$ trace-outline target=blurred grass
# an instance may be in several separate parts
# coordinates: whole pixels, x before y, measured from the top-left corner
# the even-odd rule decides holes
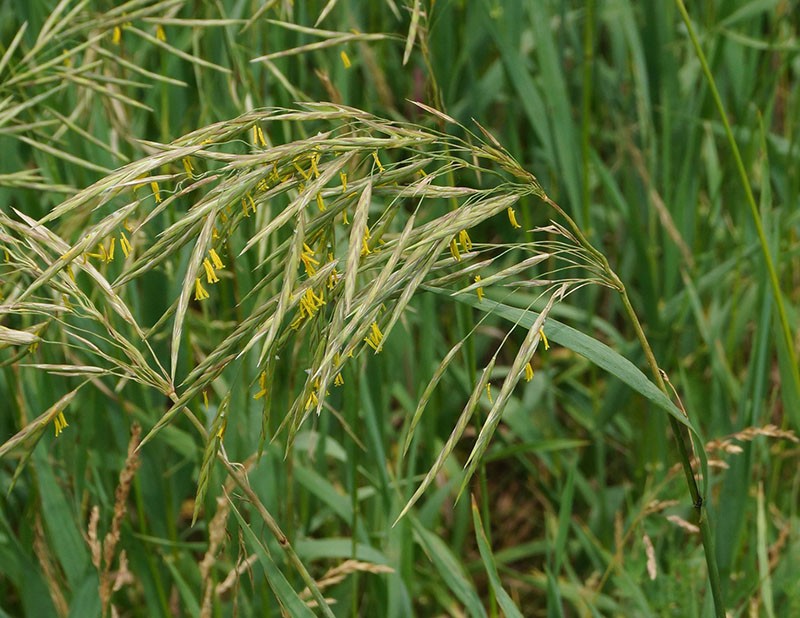
[[[492,404],[483,394],[473,420],[410,515],[391,526],[440,453],[489,360],[495,397],[524,339],[502,319],[423,292],[413,298],[379,354],[347,364],[321,415],[308,418],[289,443],[285,431],[259,448],[264,400],[268,400],[267,435],[275,433],[304,383],[316,341],[284,347],[270,374],[270,397],[253,400],[262,368],[251,353],[208,383],[207,444],[187,419],[178,416],[140,449],[114,552],[95,567],[89,530],[92,507],[99,506],[98,540],[108,541],[133,423],[150,430],[171,405],[165,394],[116,376],[64,376],[41,365],[80,364],[82,346],[64,333],[62,320],[3,306],[2,326],[42,339],[37,345],[15,342],[0,349],[0,441],[6,442],[74,388],[79,388],[65,412],[69,425],[55,440],[48,423],[41,439],[3,456],[0,466],[0,608],[6,615],[99,615],[102,574],[120,582],[112,604],[133,615],[267,615],[300,615],[298,607],[322,594],[335,615],[498,615],[512,603],[525,615],[706,615],[709,610],[704,560],[664,417],[625,385],[564,345],[536,354],[534,379],[515,388],[470,490],[478,501],[455,500],[468,456]],[[46,225],[71,244],[128,201],[80,192],[122,166],[150,157],[165,200],[182,163],[159,163],[160,144],[256,109],[325,100],[458,133],[407,101],[421,100],[474,130],[473,118],[489,131],[581,225],[624,281],[663,371],[708,443],[711,468],[709,503],[727,608],[738,614],[795,615],[800,609],[795,573],[800,547],[798,448],[800,417],[791,364],[753,224],[720,116],[677,8],[672,3],[416,2],[189,3],[184,1],[58,2],[0,2],[0,210],[11,219],[44,217],[71,196],[81,195],[80,207]],[[800,269],[798,202],[800,23],[796,2],[717,0],[688,7],[754,192],[795,343]],[[183,378],[258,305],[247,295],[262,280],[257,267],[269,256],[292,254],[286,232],[239,256],[247,240],[291,202],[279,195],[252,219],[239,218],[213,302],[186,303],[176,372]],[[579,290],[552,310],[552,317],[593,336],[642,367],[644,361],[617,296],[597,285]],[[180,294],[193,253],[189,244],[125,286],[121,297],[143,329],[151,328]],[[483,279],[532,255],[543,236],[514,230],[498,215],[469,229],[482,258],[494,257]],[[204,450],[217,453],[212,422],[230,392],[224,458],[244,463],[255,503],[227,467],[208,464],[208,495],[194,503]],[[489,298],[525,310],[542,307],[537,290],[519,284],[564,264],[555,261],[485,289]],[[180,195],[134,237],[138,256],[200,200]],[[403,457],[403,443],[420,397],[448,351],[466,341],[443,373]],[[548,224],[554,214],[533,196],[522,196],[515,210],[524,230]],[[275,145],[313,138],[317,127],[275,121],[265,135]],[[309,589],[262,516],[270,513],[319,590]],[[149,339],[155,357],[170,371],[171,322]],[[126,338],[133,332],[96,291],[84,291]],[[2,299],[19,294],[21,264],[1,271]],[[80,333],[109,355],[114,346],[97,326],[83,320]],[[254,136],[243,132],[217,148],[218,156],[242,154]],[[389,241],[398,241],[412,209],[401,210],[384,228]],[[446,213],[453,204],[431,198],[419,212],[420,222]],[[222,168],[219,158],[196,156],[197,175],[208,179]],[[32,250],[23,236],[0,240],[16,257]],[[118,259],[102,268],[111,282],[125,269]],[[278,293],[285,278],[281,267],[264,288]],[[11,488],[21,453],[32,451],[30,461]],[[199,393],[191,405],[199,420],[207,415]],[[412,29],[414,43],[407,65],[402,62]],[[152,193],[148,183],[134,197],[143,200]],[[464,180],[442,174],[440,184]]]

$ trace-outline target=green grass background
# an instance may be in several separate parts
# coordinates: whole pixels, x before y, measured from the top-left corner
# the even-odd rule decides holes
[[[770,254],[796,349],[800,279],[800,143],[800,9],[795,1],[710,0],[687,7],[739,150],[765,236],[760,238],[712,90],[676,5],[670,2],[428,1],[191,2],[184,0],[113,2],[6,2],[0,4],[0,210],[39,219],[79,190],[189,132],[258,108],[333,100],[386,118],[442,128],[436,119],[408,101],[421,100],[478,133],[472,119],[488,130],[571,216],[623,280],[658,361],[707,445],[711,465],[708,500],[726,608],[733,615],[800,615],[800,529],[797,431],[800,423],[797,375],[763,254]],[[130,577],[111,598],[120,615],[313,615],[297,595],[307,584],[259,515],[253,497],[272,515],[336,616],[498,616],[713,615],[700,536],[681,525],[693,511],[664,414],[617,378],[558,343],[535,357],[535,378],[516,387],[477,474],[457,501],[463,466],[490,405],[484,396],[474,422],[423,497],[400,523],[394,521],[442,449],[483,367],[514,323],[430,292],[418,293],[378,355],[361,356],[344,371],[345,386],[332,393],[329,409],[306,420],[289,451],[280,432],[247,472],[252,496],[231,483],[224,466],[212,467],[198,522],[190,525],[206,443],[187,420],[179,417],[141,448],[110,571],[118,571],[123,548]],[[103,612],[87,537],[91,508],[98,505],[100,537],[112,529],[115,495],[134,420],[148,431],[170,407],[163,394],[108,377],[79,391],[65,411],[70,426],[56,439],[49,425],[39,441],[8,451],[0,462],[0,616],[93,616]],[[37,350],[10,344],[0,351],[0,441],[6,442],[81,381],[28,365],[61,362],[68,342],[54,322]],[[596,338],[644,369],[645,359],[618,296],[603,286],[582,288],[553,310],[552,317]],[[252,399],[256,363],[247,360],[245,370],[223,373],[209,390],[211,412],[231,393],[225,448],[231,461],[244,461],[258,450],[263,403]],[[240,316],[238,302],[252,283],[251,264],[240,262],[234,301],[188,308],[182,370],[194,365]],[[140,322],[150,326],[165,311],[164,293],[177,296],[189,249],[138,280],[125,299]],[[275,432],[302,378],[302,357],[276,364],[269,427]],[[405,457],[402,443],[420,397],[444,356],[482,320],[480,327],[444,373]],[[474,242],[522,247],[533,238],[498,216],[469,231]],[[532,195],[515,206],[523,230],[545,225],[557,215]],[[73,243],[98,216],[87,207],[50,225]],[[497,286],[486,295],[525,310],[537,299],[530,288]],[[221,496],[230,511],[208,569],[201,568]],[[497,358],[494,375],[503,378],[525,333],[515,332]],[[306,137],[296,124],[271,124],[269,138],[279,144]],[[0,315],[0,325],[22,330],[41,321],[9,308]],[[178,204],[159,219],[163,229],[181,218],[190,204]],[[5,297],[15,285],[14,270],[4,269],[0,282]],[[492,265],[497,270],[521,259],[511,250]],[[342,39],[320,49],[302,47],[334,37]],[[168,339],[153,344],[168,362]],[[11,487],[18,464],[28,463]]]

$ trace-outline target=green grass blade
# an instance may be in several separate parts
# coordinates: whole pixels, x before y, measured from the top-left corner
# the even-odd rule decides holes
[[[676,405],[671,402],[633,363],[605,344],[598,340],[549,317],[545,325],[545,331],[549,339],[581,355],[627,384],[627,385],[696,433],[695,427]],[[468,304],[483,312],[494,314],[523,327],[530,329],[539,316],[538,312],[517,308],[484,298],[481,302],[472,297],[464,295],[453,297],[459,302]],[[431,288],[434,293],[451,295],[449,291]]]
[[[261,565],[264,569],[267,582],[283,608],[291,616],[301,618],[305,617],[313,618],[314,614],[291,586],[278,565],[273,560],[267,547],[262,543],[254,532],[251,525],[245,520],[229,497],[231,509],[237,520],[240,529],[243,533],[248,544],[256,554]]]
[[[553,573],[557,574],[560,570],[566,556],[566,544],[568,532],[571,524],[573,503],[575,484],[575,467],[571,466],[569,469],[559,504],[559,508],[558,527],[553,552]]]
[[[522,618],[524,617],[502,585],[497,569],[496,563],[484,529],[480,514],[480,510],[473,496],[472,498],[472,513],[476,539],[482,562],[498,604],[505,614],[507,618]]]
[[[755,227],[774,299],[782,336],[789,361],[791,381],[785,386],[794,390],[796,400],[800,400],[800,368],[797,357],[794,336],[789,320],[778,275],[750,182],[749,175],[744,163],[735,137],[728,119],[728,114],[720,96],[716,83],[685,6],[683,0],[675,0],[711,91],[715,104],[720,115],[742,185],[752,221]]]
[[[415,517],[410,517],[417,543],[421,546],[446,584],[471,615],[476,618],[485,618],[487,614],[475,590],[474,585],[469,579],[457,557],[440,537],[428,529]]]

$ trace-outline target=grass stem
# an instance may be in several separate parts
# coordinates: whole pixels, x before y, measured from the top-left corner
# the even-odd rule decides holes
[[[691,461],[691,452],[686,440],[692,440],[688,435],[688,430],[670,415],[669,420],[678,447],[680,460],[695,510],[696,509],[708,571],[716,618],[725,618],[725,612],[718,567],[713,544],[713,538],[708,510],[704,506],[705,500],[698,487]],[[546,202],[564,217],[581,245],[600,262],[606,273],[619,291],[625,311],[633,327],[657,386],[667,397],[671,397],[654,354],[623,283],[610,266],[605,256],[593,247],[572,218],[559,206],[548,198],[544,198]],[[697,445],[699,449],[704,445]]]
[[[778,275],[747,172],[716,83],[685,6],[683,0],[675,0],[702,69],[707,81],[716,107],[719,113],[745,194],[746,200],[759,241],[759,245],[768,274],[770,286],[778,315],[781,331],[789,358],[789,364],[793,382],[792,386],[796,397],[800,395],[800,373],[793,335],[780,286]]]

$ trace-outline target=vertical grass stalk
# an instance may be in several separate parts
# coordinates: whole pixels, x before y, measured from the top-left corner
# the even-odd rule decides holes
[[[682,467],[697,516],[705,555],[716,618],[726,618],[716,555],[713,545],[713,538],[708,510],[705,506],[705,499],[698,487],[691,461],[691,450],[687,441],[691,441],[688,430],[669,414],[670,425],[676,440]],[[671,399],[672,395],[666,385],[652,349],[641,325],[636,312],[631,303],[624,284],[612,269],[604,255],[592,246],[572,218],[556,203],[545,196],[544,201],[565,218],[581,245],[597,259],[619,291],[625,311],[633,326],[656,384],[663,393]]]
[[[716,107],[719,113],[745,194],[746,199],[757,234],[765,265],[767,269],[769,281],[790,363],[793,381],[792,387],[796,396],[800,396],[800,371],[791,327],[788,318],[777,273],[746,169],[728,119],[726,111],[706,58],[691,22],[683,0],[675,0],[680,13],[710,89]]]

